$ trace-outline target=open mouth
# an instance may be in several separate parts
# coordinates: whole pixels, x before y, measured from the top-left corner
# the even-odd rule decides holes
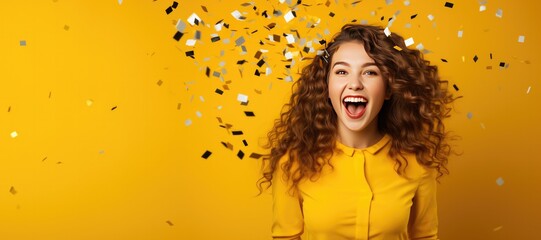
[[[343,103],[345,107],[346,111],[346,112],[350,118],[360,118],[364,113],[365,112],[368,101],[367,99],[361,96],[348,96],[343,99]]]

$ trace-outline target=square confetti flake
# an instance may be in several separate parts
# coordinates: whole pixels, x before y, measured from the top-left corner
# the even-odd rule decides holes
[[[239,93],[237,97],[237,100],[241,102],[246,103],[248,100],[248,96],[243,94],[241,94]]]
[[[414,41],[412,37],[411,37],[407,39],[406,38],[405,43],[406,47],[410,46],[410,45],[414,44]]]
[[[499,177],[496,181],[496,182],[498,186],[502,186],[504,183],[504,181],[502,177]]]
[[[294,11],[290,11],[284,15],[284,18],[287,23],[294,19],[296,16],[296,15]]]

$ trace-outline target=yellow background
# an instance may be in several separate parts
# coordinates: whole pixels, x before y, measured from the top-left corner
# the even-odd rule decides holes
[[[462,155],[450,159],[451,175],[444,178],[439,188],[440,239],[533,239],[541,223],[540,169],[541,101],[539,78],[540,33],[537,26],[540,4],[535,1],[485,0],[486,11],[479,12],[480,1],[453,1],[454,8],[444,8],[445,1],[396,1],[389,4],[382,0],[346,1],[305,1],[299,7],[276,1],[258,0],[243,6],[243,1],[183,1],[168,15],[165,11],[174,1],[152,0],[97,1],[33,0],[29,1],[4,1],[0,10],[0,52],[2,56],[0,67],[0,239],[270,239],[271,202],[269,192],[255,198],[260,162],[249,155],[264,152],[259,146],[288,96],[292,84],[285,79],[294,78],[303,65],[299,38],[289,47],[283,34],[296,34],[308,41],[327,39],[345,23],[354,19],[384,26],[396,14],[391,30],[415,41],[414,47],[421,43],[429,52],[425,56],[440,67],[442,77],[459,88],[455,93],[464,97],[457,102],[447,128],[462,137],[455,144]],[[178,42],[173,39],[178,18],[187,24],[183,37]],[[186,19],[195,12],[203,22],[192,27]],[[283,16],[294,7],[297,17],[287,23]],[[186,41],[194,38],[197,29],[202,35],[194,46],[186,46]],[[222,19],[230,27],[217,31],[213,26]],[[238,94],[248,95],[249,102],[243,106],[237,99]],[[286,62],[283,51],[294,54],[294,64]],[[237,9],[246,19],[238,21],[230,14]],[[246,53],[234,41],[243,36]],[[212,43],[210,34],[219,34],[220,40]],[[274,34],[281,36],[280,42],[268,40]],[[207,160],[201,157],[206,150],[213,152]],[[193,59],[184,54],[191,49],[196,53]],[[262,68],[256,65],[260,58],[266,60]],[[253,111],[256,117],[247,117],[244,111]],[[314,28],[306,27],[319,19],[320,23]],[[504,11],[501,19],[495,15],[498,9]],[[273,16],[273,10],[281,10],[282,16]],[[242,160],[236,156],[240,149],[245,155]],[[262,49],[266,51],[257,59],[254,55]],[[525,36],[525,43],[517,42],[520,35]],[[264,28],[271,23],[277,23],[271,30]],[[233,135],[231,131],[242,131],[244,135]],[[264,73],[260,76],[253,75],[256,69]],[[221,95],[214,93],[217,88],[225,92]],[[273,71],[267,77],[266,67]],[[268,18],[261,16],[267,10]]]

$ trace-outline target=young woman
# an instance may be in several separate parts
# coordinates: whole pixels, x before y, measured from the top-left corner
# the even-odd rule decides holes
[[[381,27],[349,24],[344,26],[323,51],[312,60],[302,71],[300,78],[295,82],[292,95],[268,136],[270,151],[259,186],[261,190],[264,184],[272,186],[274,205],[272,236],[276,239],[334,240],[351,239],[395,240],[402,239],[437,239],[438,223],[436,200],[436,179],[448,172],[446,166],[450,149],[442,120],[449,116],[449,105],[454,99],[438,76],[437,68],[424,59],[418,50],[406,48],[402,37],[394,33],[387,37]]]

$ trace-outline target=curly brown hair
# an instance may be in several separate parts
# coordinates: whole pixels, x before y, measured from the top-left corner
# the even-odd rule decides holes
[[[389,156],[396,161],[395,171],[402,176],[408,164],[405,153],[415,154],[419,164],[438,170],[438,178],[449,172],[446,166],[452,149],[448,143],[449,138],[444,126],[443,120],[450,116],[450,103],[456,99],[447,89],[447,82],[440,79],[437,66],[430,64],[419,50],[406,48],[403,38],[397,34],[386,35],[382,27],[354,24],[346,24],[333,38],[326,48],[313,58],[309,65],[303,68],[300,77],[293,85],[293,91],[288,104],[285,104],[279,118],[275,120],[273,129],[267,134],[268,141],[265,147],[271,151],[263,160],[263,175],[258,182],[258,188],[262,193],[264,184],[267,184],[267,189],[272,185],[273,175],[279,165],[280,159],[287,153],[289,158],[281,167],[286,178],[292,182],[291,189],[296,188],[301,180],[306,179],[315,180],[326,163],[332,167],[330,160],[335,150],[337,137],[337,116],[329,100],[327,80],[330,69],[330,60],[342,43],[355,41],[360,42],[379,68],[391,94],[390,99],[385,102],[378,116],[378,130],[392,138]]]

